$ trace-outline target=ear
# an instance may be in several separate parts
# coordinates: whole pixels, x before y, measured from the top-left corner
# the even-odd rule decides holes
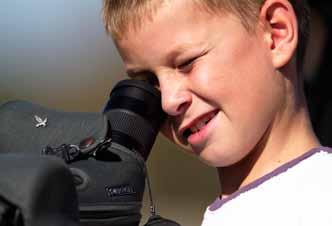
[[[297,18],[295,12],[291,3],[287,0],[267,0],[263,5],[260,11],[260,16],[259,18],[264,27],[266,36],[269,46],[271,53],[273,64],[276,68],[280,68],[284,66],[291,61],[295,54],[297,48],[298,40],[298,27]]]

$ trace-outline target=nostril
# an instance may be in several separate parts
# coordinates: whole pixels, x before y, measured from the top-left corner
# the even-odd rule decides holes
[[[186,109],[189,105],[188,103],[184,102],[181,103],[181,102],[175,99],[173,99],[169,98],[169,99],[164,101],[162,104],[163,105],[163,109],[168,115],[175,116],[184,113]]]
[[[182,113],[188,108],[189,104],[190,103],[184,102],[186,103],[182,103],[178,106],[177,111],[177,113]]]

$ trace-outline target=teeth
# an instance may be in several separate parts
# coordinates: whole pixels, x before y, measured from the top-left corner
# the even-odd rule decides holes
[[[213,118],[215,114],[210,114],[203,118],[199,121],[192,127],[190,129],[192,133],[196,133],[197,132],[201,129]]]

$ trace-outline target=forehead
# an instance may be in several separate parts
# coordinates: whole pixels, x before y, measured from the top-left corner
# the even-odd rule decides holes
[[[143,18],[142,23],[138,26],[129,26],[125,34],[119,39],[115,40],[118,47],[121,55],[132,55],[136,52],[140,52],[146,50],[145,48],[149,47],[150,52],[155,49],[159,52],[177,45],[185,40],[188,46],[202,35],[202,32],[206,32],[208,29],[208,24],[216,15],[210,14],[203,10],[197,8],[192,0],[165,0],[153,14],[151,17]],[[128,50],[126,54],[122,54],[121,53],[125,52]],[[191,36],[195,32],[195,37]]]
[[[156,19],[156,17],[166,16],[170,16],[172,12],[176,19],[180,14],[187,13],[192,13],[196,15],[209,14],[217,14],[226,13],[227,10],[222,7],[218,7],[218,9],[214,9],[215,7],[208,6],[207,1],[203,0],[152,0],[146,0],[144,1],[139,1],[136,3],[132,3],[131,6],[121,10],[123,12],[118,15],[116,19],[114,17],[113,30],[113,37],[116,41],[128,35],[128,33],[140,30]]]

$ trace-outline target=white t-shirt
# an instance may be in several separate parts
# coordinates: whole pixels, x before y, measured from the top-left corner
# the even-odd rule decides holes
[[[320,147],[312,150],[300,157],[287,163],[268,174],[241,189],[235,193],[223,200],[217,198],[207,209],[204,215],[202,226],[332,226],[332,149],[325,147]]]

